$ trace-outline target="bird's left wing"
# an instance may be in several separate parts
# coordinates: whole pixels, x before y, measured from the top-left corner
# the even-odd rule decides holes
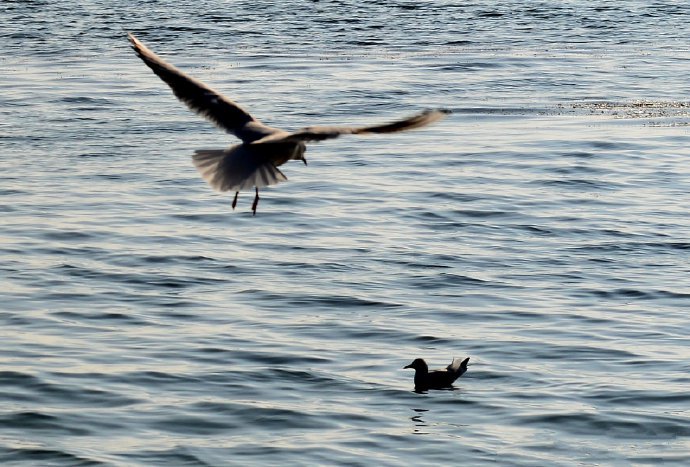
[[[153,72],[169,85],[175,96],[187,105],[192,110],[208,119],[221,128],[243,139],[247,139],[248,135],[240,130],[248,123],[254,121],[257,125],[261,125],[256,119],[234,102],[201,82],[187,75],[155,54],[130,33],[128,33],[129,40],[135,52]]]
[[[411,117],[385,124],[363,127],[333,126],[320,126],[308,127],[286,135],[282,134],[270,135],[254,142],[256,143],[279,142],[285,142],[289,141],[298,142],[318,141],[335,138],[348,134],[373,134],[392,133],[410,130],[425,126],[440,120],[451,112],[445,109],[434,109],[425,111]]]

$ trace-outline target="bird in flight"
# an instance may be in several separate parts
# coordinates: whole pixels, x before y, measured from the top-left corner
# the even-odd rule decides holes
[[[203,178],[218,192],[235,191],[232,208],[236,207],[239,191],[255,189],[255,197],[251,209],[255,216],[259,198],[259,189],[288,179],[277,167],[291,160],[302,160],[306,166],[305,152],[307,142],[326,140],[347,134],[362,134],[393,133],[422,127],[441,119],[451,111],[444,109],[427,110],[411,117],[385,124],[362,127],[340,126],[313,126],[290,132],[270,127],[262,123],[233,101],[199,81],[187,75],[152,52],[133,35],[128,33],[129,40],[135,52],[151,70],[169,86],[176,97],[198,114],[208,119],[222,129],[238,137],[243,142],[225,149],[196,150],[192,161]]]

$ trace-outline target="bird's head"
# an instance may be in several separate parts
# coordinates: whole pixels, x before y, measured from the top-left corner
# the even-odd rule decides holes
[[[304,155],[307,149],[306,144],[302,142],[298,142],[293,148],[293,152],[291,158],[293,160],[298,160],[302,161],[305,165],[307,165],[307,161]]]
[[[426,363],[423,359],[419,358],[416,358],[413,362],[402,368],[405,369],[411,368],[420,371],[418,370],[424,371],[428,371],[428,367]]]

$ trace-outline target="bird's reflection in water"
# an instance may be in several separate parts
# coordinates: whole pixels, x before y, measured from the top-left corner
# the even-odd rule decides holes
[[[429,389],[427,388],[415,386],[414,390],[412,391],[418,394],[427,394],[429,393]],[[460,390],[460,387],[450,386],[450,387],[433,389],[435,390],[433,391],[455,391]]]
[[[428,409],[413,408],[412,410],[418,414],[413,416],[412,415],[411,419],[414,424],[414,429],[413,434],[430,434],[422,428],[428,426],[424,420],[421,415],[428,411]]]

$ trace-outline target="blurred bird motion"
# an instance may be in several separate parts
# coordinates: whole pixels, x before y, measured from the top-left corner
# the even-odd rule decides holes
[[[325,140],[348,134],[354,135],[399,132],[422,127],[441,119],[451,111],[443,109],[427,110],[406,119],[384,124],[364,127],[336,126],[315,126],[289,132],[264,125],[234,102],[201,82],[187,75],[162,59],[144,45],[130,32],[128,38],[135,52],[153,72],[169,85],[175,96],[192,110],[214,123],[222,129],[238,137],[243,142],[225,149],[213,149],[197,150],[193,156],[193,162],[203,178],[217,191],[234,191],[235,195],[232,204],[234,210],[239,192],[255,188],[255,197],[251,209],[255,216],[259,198],[259,189],[288,179],[277,167],[291,160],[300,160],[307,164],[304,154],[308,142]]]

